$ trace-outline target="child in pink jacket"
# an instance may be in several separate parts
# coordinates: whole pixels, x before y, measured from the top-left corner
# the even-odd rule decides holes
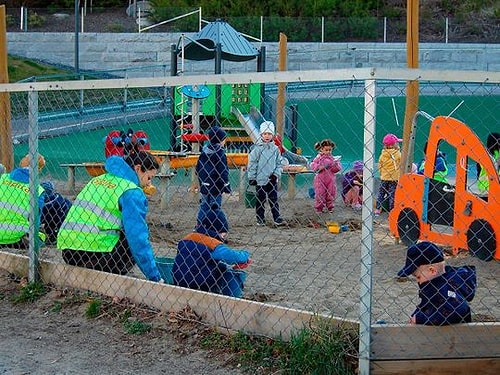
[[[318,154],[311,163],[311,168],[316,174],[314,178],[315,202],[315,209],[317,213],[328,212],[332,213],[334,208],[334,204],[336,196],[336,178],[335,174],[341,170],[342,168],[341,164],[338,159],[332,155],[332,152],[335,147],[335,143],[329,139],[325,139],[320,142],[318,142],[313,146],[318,152]]]

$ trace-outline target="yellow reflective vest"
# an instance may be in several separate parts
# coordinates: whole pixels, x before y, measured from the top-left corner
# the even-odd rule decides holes
[[[119,199],[124,192],[131,189],[137,189],[138,185],[128,180],[109,174],[94,177],[82,190],[76,198],[59,231],[57,239],[57,248],[79,250],[94,252],[111,252],[119,239],[122,228],[122,213],[119,207]]]
[[[484,167],[482,165],[480,171],[478,178],[478,182],[477,183],[480,193],[487,193],[489,189],[489,182],[487,173]],[[500,153],[499,151],[495,151],[493,156],[491,157],[494,164],[497,168],[497,171],[500,175],[500,165],[497,165],[498,162],[497,162],[500,158]]]
[[[21,182],[11,179],[9,174],[4,174],[0,176],[0,244],[13,244],[19,241],[23,236],[29,232],[29,217],[30,207],[29,184]],[[39,186],[38,191],[40,196],[44,191],[43,187]],[[42,233],[38,233],[42,241],[46,236]]]

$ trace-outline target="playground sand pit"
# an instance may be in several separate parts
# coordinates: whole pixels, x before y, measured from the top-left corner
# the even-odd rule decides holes
[[[270,224],[264,227],[255,226],[255,209],[246,207],[237,194],[224,197],[223,206],[231,224],[229,244],[233,248],[250,250],[254,262],[249,268],[243,298],[282,306],[358,320],[361,237],[361,213],[347,208],[338,200],[333,214],[318,215],[314,212],[312,199],[300,196],[292,200],[282,195],[280,200],[282,216],[289,222],[287,226],[276,228]],[[149,314],[148,320],[157,328],[145,335],[125,334],[123,328],[101,317],[91,320],[85,316],[86,305],[76,305],[59,313],[54,312],[54,301],[60,297],[55,290],[29,306],[11,304],[5,297],[0,304],[0,315],[5,329],[1,330],[0,338],[4,344],[0,350],[0,358],[10,358],[0,368],[5,373],[77,373],[81,374],[121,372],[125,367],[132,373],[155,374],[168,368],[175,374],[193,373],[238,374],[238,370],[224,365],[234,366],[230,359],[201,351],[189,343],[198,335],[198,330],[175,332],[162,314]],[[396,243],[388,232],[387,215],[383,214],[374,222],[373,257],[373,302],[374,320],[383,320],[389,323],[405,323],[418,300],[416,283],[412,280],[399,280],[394,276],[404,262],[405,246]],[[148,218],[154,250],[157,256],[175,256],[177,242],[194,227],[198,204],[197,195],[181,188],[173,190],[167,209],[161,209],[158,195],[151,198]],[[450,265],[471,264],[477,266],[478,288],[472,305],[474,321],[499,321],[500,309],[496,293],[498,283],[496,278],[498,262],[483,262],[464,253],[446,258]],[[0,291],[6,297],[13,286],[6,271],[0,269]],[[325,221],[336,221],[349,226],[349,231],[334,234],[328,231]],[[62,261],[59,251],[46,247],[41,250],[40,258]],[[143,277],[138,269],[134,269],[130,276]]]
[[[253,262],[249,268],[243,298],[274,304],[281,306],[352,319],[358,319],[359,309],[359,288],[361,248],[361,213],[345,206],[338,196],[334,212],[318,215],[313,208],[314,201],[299,189],[295,198],[291,200],[283,190],[280,194],[280,212],[288,224],[277,228],[273,225],[269,210],[266,205],[267,225],[262,227],[256,225],[254,208],[247,208],[237,192],[224,196],[223,207],[230,222],[229,245],[235,249],[245,249],[250,251]],[[384,213],[373,222],[373,305],[374,319],[397,323],[405,323],[418,301],[416,281],[409,279],[399,279],[395,276],[404,263],[406,248],[403,244],[398,244],[389,233],[387,215]],[[150,198],[148,220],[155,255],[161,257],[175,257],[177,242],[194,229],[198,207],[198,194],[191,192],[184,186],[171,186],[170,199],[166,208],[160,208],[160,198],[158,194]],[[483,262],[464,251],[455,256],[449,255],[446,262],[451,265],[471,264],[477,267],[479,286],[472,307],[478,321],[498,321],[500,317],[500,307],[494,291],[497,287],[496,270],[498,262]],[[346,225],[350,230],[336,234],[329,232],[327,223],[332,221]],[[40,256],[62,261],[59,252],[52,248],[43,248]],[[136,266],[130,276],[142,278],[142,274]]]

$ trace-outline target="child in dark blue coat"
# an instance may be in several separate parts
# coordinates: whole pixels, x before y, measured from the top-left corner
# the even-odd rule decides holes
[[[178,244],[178,250],[173,267],[173,277],[174,285],[241,298],[246,273],[240,270],[247,267],[251,262],[249,251],[231,249],[224,242],[228,229],[223,218],[221,218],[220,211],[211,210],[204,215],[194,231],[183,238]]]
[[[439,326],[460,323],[466,323],[471,322],[471,310],[468,303],[474,298],[477,283],[475,267],[471,266],[454,267],[445,265],[443,251],[433,243],[424,241],[410,246],[407,251],[406,264],[398,273],[398,277],[406,277],[412,275],[416,278],[419,285],[419,296],[421,300],[410,318],[410,324],[418,324]]]
[[[231,192],[229,181],[229,171],[227,159],[223,145],[226,137],[225,131],[218,126],[213,126],[208,132],[209,143],[204,146],[198,160],[195,170],[198,177],[200,193],[200,205],[197,217],[197,225],[200,225],[202,219],[209,210],[219,211],[220,218],[224,221],[224,225],[228,226],[227,220],[226,216],[222,210],[222,194]]]

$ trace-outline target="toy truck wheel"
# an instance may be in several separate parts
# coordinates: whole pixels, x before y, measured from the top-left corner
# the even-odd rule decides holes
[[[466,234],[468,247],[471,255],[485,261],[489,261],[492,260],[497,246],[493,228],[487,221],[480,219],[472,222]]]
[[[420,236],[420,223],[418,217],[416,213],[413,209],[409,208],[403,208],[399,214],[397,223],[398,233],[401,241],[404,245],[409,246],[416,243]]]

